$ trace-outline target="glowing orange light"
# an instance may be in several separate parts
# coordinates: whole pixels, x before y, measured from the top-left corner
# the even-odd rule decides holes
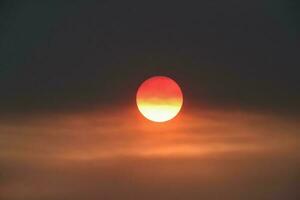
[[[163,76],[155,76],[148,79],[142,83],[137,92],[136,100],[138,108],[143,115],[143,116],[152,121],[159,122],[164,122],[170,120],[176,116],[180,110],[182,106],[183,102],[183,97],[182,92],[180,88],[176,82],[170,78]]]

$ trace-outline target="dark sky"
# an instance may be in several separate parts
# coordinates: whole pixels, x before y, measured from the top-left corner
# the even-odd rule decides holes
[[[183,88],[187,100],[195,104],[200,103],[210,104],[214,106],[237,106],[288,112],[298,112],[300,99],[299,62],[299,3],[295,0],[284,1],[280,0],[275,1],[205,0],[184,2],[164,1],[49,1],[45,2],[17,1],[1,1],[0,19],[1,25],[0,56],[0,88],[1,94],[0,107],[3,112],[21,111],[84,108],[91,105],[117,105],[131,103],[139,84],[146,78],[152,75],[168,75],[176,79]]]

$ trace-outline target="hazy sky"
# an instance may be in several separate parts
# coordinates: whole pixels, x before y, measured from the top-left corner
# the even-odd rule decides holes
[[[300,47],[299,4],[297,0],[231,1],[209,0],[177,3],[173,1],[94,1],[1,1],[0,8],[0,200],[40,200],[93,199],[184,200],[228,200],[298,200],[300,196],[299,190],[300,176],[300,154],[298,150],[300,143],[300,104],[299,57]],[[158,124],[143,119],[135,104],[135,94],[140,83],[152,75],[167,75],[176,80],[182,89],[184,97],[183,108],[178,117],[168,123]]]

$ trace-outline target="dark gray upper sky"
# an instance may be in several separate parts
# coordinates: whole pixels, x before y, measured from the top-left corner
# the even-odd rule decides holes
[[[186,100],[195,103],[207,103],[218,106],[236,106],[292,112],[299,112],[300,90],[299,72],[299,52],[300,48],[299,35],[299,3],[295,0],[257,1],[223,0],[205,0],[184,2],[164,1],[45,1],[36,2],[25,1],[2,1],[0,9],[0,89],[1,93],[0,106],[2,111],[18,111],[60,108],[72,109],[92,105],[114,105],[132,102],[138,85],[146,78],[152,75],[167,75],[176,79],[183,88]]]

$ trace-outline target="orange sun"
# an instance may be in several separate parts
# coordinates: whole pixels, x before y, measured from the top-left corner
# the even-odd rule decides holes
[[[152,121],[159,122],[164,122],[170,120],[176,116],[179,112],[182,106],[183,102],[183,97],[181,89],[175,81],[165,76],[155,76],[148,79],[142,83],[137,92],[136,100],[139,111],[141,112],[143,116]]]

